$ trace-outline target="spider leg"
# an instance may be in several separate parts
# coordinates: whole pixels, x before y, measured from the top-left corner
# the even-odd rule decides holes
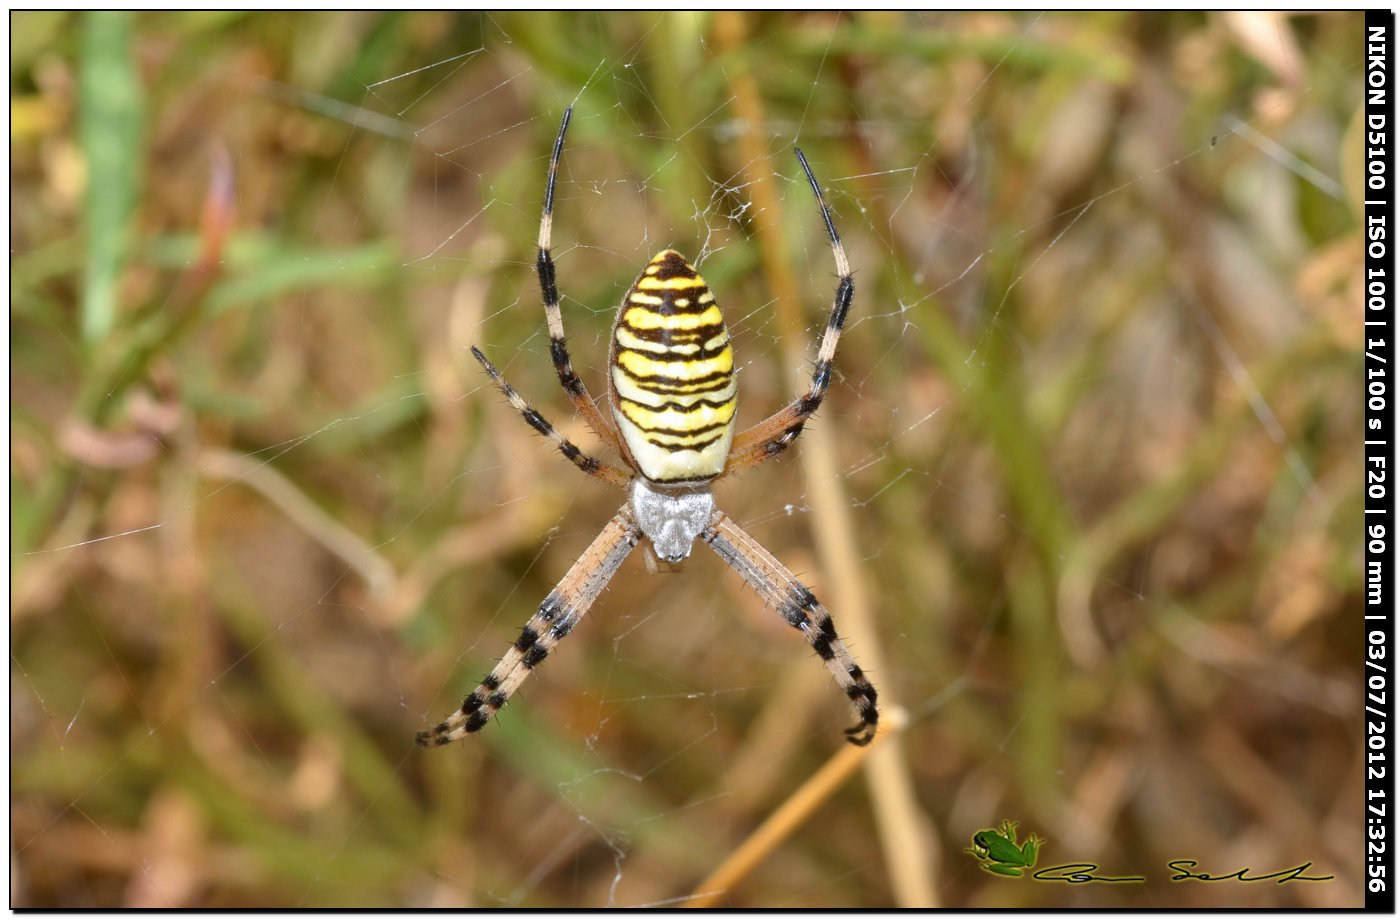
[[[828,233],[839,278],[827,324],[821,339],[811,383],[807,392],[783,409],[735,436],[728,461],[722,475],[728,475],[756,465],[781,453],[796,440],[808,418],[818,410],[829,384],[836,349],[854,294],[854,284],[846,254],[834,225],[828,205],[802,151],[797,149],[796,154],[819,205],[824,225]]]
[[[700,537],[751,586],[776,607],[785,620],[804,634],[812,648],[825,663],[838,685],[852,703],[859,719],[858,723],[846,730],[848,742],[863,747],[874,738],[878,723],[877,692],[838,636],[829,613],[806,586],[772,554],[724,514],[717,511],[710,524]]]
[[[416,734],[416,742],[423,746],[445,745],[484,727],[534,669],[581,620],[639,540],[640,532],[625,505],[574,564],[523,628],[518,638],[490,673],[464,701],[459,710],[431,729]]]
[[[513,388],[494,364],[474,345],[471,349],[473,355],[481,364],[494,383],[515,409],[520,412],[527,424],[543,436],[551,440],[563,455],[582,471],[620,488],[627,488],[633,478],[628,473],[583,452],[560,433]]]
[[[587,388],[572,367],[563,326],[551,246],[554,195],[559,164],[572,111],[571,107],[565,110],[551,156],[538,241],[537,271],[550,339],[550,355],[561,385],[569,399],[594,431],[612,449],[625,456],[619,445],[615,431],[605,419]]]

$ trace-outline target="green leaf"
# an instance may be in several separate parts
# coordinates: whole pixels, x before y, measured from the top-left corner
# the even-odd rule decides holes
[[[220,282],[210,294],[209,309],[211,316],[232,308],[245,306],[297,291],[328,287],[361,287],[385,282],[399,264],[395,249],[387,243],[372,243],[353,248],[326,250],[299,249],[277,240],[263,237],[245,237],[230,244],[226,266],[231,276]]]
[[[143,99],[135,65],[129,13],[101,11],[86,14],[82,19],[79,124],[81,146],[87,166],[87,184],[84,211],[87,232],[86,265],[81,317],[83,338],[89,343],[105,339],[114,324],[119,275],[126,251],[132,215],[138,195]]]

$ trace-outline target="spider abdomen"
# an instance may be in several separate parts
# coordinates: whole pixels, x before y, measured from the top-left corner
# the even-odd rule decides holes
[[[669,483],[705,481],[722,473],[733,437],[736,403],[733,353],[724,320],[705,282],[679,253],[666,249],[651,260],[623,300],[614,329],[611,353],[612,408],[624,444],[638,470],[649,480]]]

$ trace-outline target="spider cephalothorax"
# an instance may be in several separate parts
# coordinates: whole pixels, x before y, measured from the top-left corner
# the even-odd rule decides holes
[[[551,250],[554,189],[571,110],[566,108],[551,157],[539,237],[537,268],[551,341],[550,354],[562,386],[577,411],[626,464],[626,471],[582,452],[525,401],[478,348],[471,351],[523,419],[583,471],[629,492],[629,499],[539,607],[507,654],[449,718],[416,737],[422,745],[443,745],[485,726],[525,679],[582,618],[638,542],[645,538],[659,560],[672,563],[688,558],[696,539],[706,543],[804,635],[854,706],[859,720],[846,734],[857,745],[869,744],[878,726],[877,693],[838,636],[827,609],[782,563],[715,506],[711,482],[772,458],[790,446],[820,404],[828,384],[836,347],[855,290],[848,262],[822,193],[800,149],[795,153],[818,203],[840,277],[808,391],[783,409],[743,432],[735,434],[736,386],[733,354],[723,317],[703,279],[679,253],[668,249],[653,257],[623,299],[613,331],[610,361],[610,402],[616,429],[609,425],[571,364],[563,329]]]

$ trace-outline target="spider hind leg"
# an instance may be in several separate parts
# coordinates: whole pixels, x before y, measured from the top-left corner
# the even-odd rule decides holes
[[[716,512],[711,524],[700,537],[753,588],[774,606],[787,622],[802,633],[853,706],[859,721],[845,731],[848,742],[864,747],[872,741],[878,729],[879,715],[876,690],[840,639],[829,613],[810,590],[771,553],[721,512]]]
[[[445,745],[483,728],[505,704],[529,675],[578,624],[636,545],[641,534],[625,505],[574,564],[522,629],[520,635],[497,664],[453,714],[432,728],[415,735],[420,746]]]

